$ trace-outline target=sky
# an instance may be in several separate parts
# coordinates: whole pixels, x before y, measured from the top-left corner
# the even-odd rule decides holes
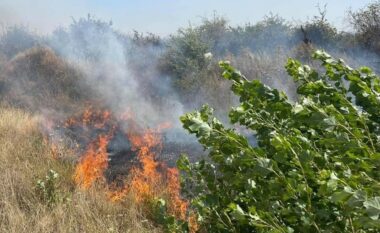
[[[230,25],[234,26],[257,22],[270,13],[277,14],[289,21],[295,23],[309,19],[318,14],[317,6],[327,4],[327,18],[341,30],[349,30],[346,15],[349,9],[355,10],[365,7],[371,0],[268,0],[155,0],[0,0],[0,27],[16,24],[21,24],[29,27],[34,31],[45,34],[51,32],[59,26],[67,26],[75,19],[85,17],[89,14],[97,18],[107,21],[112,20],[113,24],[116,29],[127,33],[136,30],[140,32],[151,32],[163,36],[176,32],[179,28],[199,24],[204,17],[212,17],[215,13],[228,19]]]

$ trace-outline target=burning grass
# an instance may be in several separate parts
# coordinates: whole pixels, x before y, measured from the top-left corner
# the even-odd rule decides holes
[[[95,185],[84,192],[76,187],[73,177],[75,170],[75,153],[61,145],[52,147],[48,144],[39,130],[38,123],[41,119],[34,117],[22,111],[8,108],[0,108],[0,203],[0,232],[103,232],[158,232],[140,213],[139,208],[131,198],[125,197],[124,201],[126,205],[110,202],[106,194],[100,191]],[[36,191],[36,181],[45,177],[49,169],[56,171],[59,175],[57,182],[58,192],[63,199],[51,206],[46,205],[41,199]],[[56,159],[57,155],[64,156],[66,159]]]
[[[109,141],[109,136],[99,136],[96,142],[90,145],[88,149],[81,159],[75,170],[74,180],[76,184],[85,189],[90,188],[96,181],[105,179],[103,175],[108,166],[107,146]]]
[[[75,135],[80,144],[85,144],[85,148],[75,169],[74,180],[77,186],[83,189],[88,189],[94,186],[99,185],[103,187],[109,198],[113,202],[122,202],[128,198],[132,198],[134,202],[143,208],[153,200],[161,198],[167,200],[169,213],[180,219],[186,219],[188,202],[183,200],[180,195],[180,189],[179,174],[176,168],[169,168],[164,162],[157,160],[157,154],[161,152],[163,145],[160,133],[162,129],[170,127],[170,124],[166,123],[159,125],[154,129],[144,129],[137,124],[133,113],[123,114],[118,117],[114,116],[107,110],[100,111],[90,107],[81,114],[75,117],[68,119],[64,125],[71,135]],[[131,157],[126,167],[127,174],[117,174],[115,179],[106,178],[107,171],[115,169],[108,162],[113,159],[109,155],[110,145],[113,140],[117,140],[123,144],[129,147],[125,150],[120,150],[119,146],[114,146],[119,157]]]

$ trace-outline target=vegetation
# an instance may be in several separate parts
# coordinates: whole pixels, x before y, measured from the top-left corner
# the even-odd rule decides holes
[[[319,48],[326,49],[337,57],[343,57],[355,66],[366,64],[373,66],[376,72],[379,52],[375,44],[379,41],[377,35],[378,1],[360,10],[348,14],[354,32],[339,31],[326,17],[328,8],[319,8],[319,14],[310,20],[296,24],[288,22],[277,15],[269,15],[257,23],[231,27],[225,18],[216,15],[210,19],[204,19],[200,25],[184,27],[169,37],[161,38],[153,34],[144,35],[136,31],[131,34],[124,34],[115,30],[111,23],[89,16],[75,20],[66,28],[59,27],[50,35],[43,37],[37,35],[24,27],[7,27],[0,36],[0,70],[4,71],[0,78],[0,90],[6,89],[15,84],[9,80],[30,78],[30,76],[45,83],[48,77],[56,81],[64,80],[63,94],[70,97],[66,100],[61,100],[60,89],[49,95],[50,103],[43,99],[23,98],[29,96],[17,95],[10,101],[21,107],[31,109],[31,105],[42,103],[50,107],[57,105],[53,100],[69,103],[73,99],[77,102],[87,101],[91,95],[98,97],[95,93],[88,92],[89,84],[84,82],[85,77],[74,64],[90,63],[99,68],[105,58],[118,61],[124,55],[127,61],[126,68],[135,75],[141,77],[138,81],[144,95],[159,102],[164,102],[162,82],[167,85],[179,100],[187,108],[200,107],[204,101],[217,109],[219,115],[227,110],[235,100],[228,90],[228,83],[219,79],[218,60],[230,60],[234,66],[238,67],[246,74],[248,79],[259,79],[268,85],[284,90],[291,97],[294,93],[294,85],[281,68],[287,57],[293,57],[307,63],[311,62],[310,56],[313,49]],[[51,72],[44,64],[38,65],[43,54],[54,62],[58,59],[68,60],[70,64],[61,65],[56,69],[61,72]],[[38,76],[25,67],[18,67],[22,73],[9,73],[6,69],[14,63],[13,58],[22,59],[25,64],[30,64],[30,68],[40,71]],[[3,99],[9,99],[9,92],[0,91]],[[71,107],[66,104],[59,111],[67,112]],[[120,51],[121,53],[111,55],[109,51]],[[54,55],[46,54],[47,47],[50,51]],[[102,77],[94,77],[96,82]],[[28,54],[23,54],[29,50]],[[47,76],[45,70],[49,72]]]
[[[57,189],[58,189],[57,184],[57,180],[59,176],[59,174],[52,170],[49,170],[47,176],[46,174],[45,180],[38,180],[36,186],[36,190],[40,196],[41,200],[45,202],[49,205],[53,205],[59,201],[59,195]]]
[[[379,184],[380,146],[379,134],[380,104],[380,79],[367,67],[352,69],[341,60],[335,60],[325,52],[317,51],[313,57],[321,62],[325,72],[321,74],[293,59],[289,59],[286,68],[288,73],[298,84],[297,93],[300,99],[295,103],[290,102],[285,94],[269,87],[257,80],[249,81],[227,62],[220,62],[224,78],[232,81],[232,90],[240,99],[240,106],[232,109],[229,115],[232,124],[238,123],[250,130],[257,137],[257,146],[252,146],[245,137],[234,130],[225,127],[212,114],[212,109],[206,106],[198,111],[180,117],[185,129],[196,135],[199,141],[209,152],[209,159],[190,164],[186,157],[182,157],[177,164],[185,174],[185,189],[198,215],[199,222],[204,232],[378,232],[380,228]]]
[[[90,100],[91,93],[91,89],[83,84],[83,74],[78,70],[60,57],[51,49],[47,47],[34,47],[19,53],[3,66],[2,72],[0,74],[0,89],[4,101],[11,105],[26,109],[33,112],[41,112],[42,109],[56,110],[57,112],[72,111],[81,107],[84,102]]]
[[[373,49],[377,53],[380,51],[379,36],[378,32],[380,28],[380,1],[376,1],[366,7],[356,12],[350,11],[349,16],[352,24],[357,32],[356,36],[358,41],[365,47],[369,49]]]
[[[3,107],[0,110],[0,167],[1,171],[0,176],[0,232],[47,232],[102,232],[158,232],[141,215],[140,211],[132,201],[126,201],[125,206],[117,205],[109,201],[107,197],[95,189],[84,192],[76,188],[72,178],[75,164],[75,153],[63,146],[55,150],[45,141],[38,126],[41,119],[34,117],[24,111]],[[56,159],[57,155],[66,159],[62,160]],[[59,174],[58,178],[55,174]]]
[[[125,34],[114,29],[111,23],[89,16],[74,20],[67,28],[59,27],[50,35],[41,36],[22,26],[5,27],[0,35],[0,232],[271,232],[380,232],[380,196],[379,178],[380,152],[380,79],[374,73],[379,72],[380,40],[380,2],[376,1],[362,9],[348,13],[352,29],[347,32],[338,30],[326,17],[326,8],[318,8],[320,14],[302,23],[291,23],[276,15],[268,15],[259,22],[237,26],[230,26],[227,19],[217,16],[203,20],[200,25],[184,27],[167,37],[136,32]],[[120,163],[112,174],[116,182],[108,187],[117,191],[114,199],[104,193],[108,177],[85,191],[76,185],[73,178],[79,153],[73,149],[72,139],[87,141],[98,136],[104,126],[117,136],[124,135],[124,131],[108,129],[107,120],[117,121],[136,116],[150,127],[178,117],[183,110],[201,108],[180,118],[185,129],[196,136],[209,157],[181,157],[177,163],[183,174],[183,197],[162,191],[165,195],[150,195],[142,204],[118,189],[123,182],[117,172],[129,173],[128,166]],[[67,140],[59,135],[50,135],[53,122],[60,126],[69,122],[66,117],[76,115],[89,105],[108,110],[101,112],[101,120],[92,131],[88,124],[92,112],[84,111],[80,133]],[[159,176],[166,180],[171,173],[173,182],[168,182],[173,190],[179,190],[177,171],[151,157],[151,183]],[[103,165],[108,162],[109,154],[122,157],[126,153],[139,153],[122,140],[116,139],[103,147]],[[163,127],[163,140],[174,140],[168,155],[175,157],[182,148],[182,134]],[[354,67],[365,64],[374,68],[350,68],[344,62],[316,49],[325,49],[335,57],[341,57]],[[138,112],[129,111],[129,105],[136,105]],[[125,163],[135,160],[130,157],[119,159]],[[181,214],[173,215],[173,209],[181,208]],[[109,109],[118,111],[114,120]],[[119,145],[124,151],[112,154]],[[161,151],[161,141],[153,151]],[[139,187],[146,191],[150,188],[148,184]],[[170,174],[162,175],[165,169],[171,170]],[[152,135],[144,136],[144,140],[152,139]],[[86,148],[87,144],[83,143],[78,150]],[[235,103],[239,105],[226,114]],[[156,182],[154,187],[166,187]],[[78,130],[74,123],[72,134]],[[220,79],[221,68],[225,79]],[[238,67],[245,77],[233,67]],[[128,121],[125,127],[133,126]]]

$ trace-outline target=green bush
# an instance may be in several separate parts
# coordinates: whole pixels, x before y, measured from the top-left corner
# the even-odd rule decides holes
[[[45,180],[37,180],[36,187],[36,191],[41,200],[45,203],[50,206],[55,204],[59,201],[59,197],[57,184],[57,180],[59,175],[53,170],[49,170],[47,176],[46,174]]]
[[[335,60],[324,52],[318,51],[312,56],[321,62],[325,72],[320,74],[315,70],[292,59],[287,60],[286,70],[298,85],[298,101],[294,103],[289,101],[285,94],[269,87],[257,80],[249,81],[227,62],[220,62],[224,78],[232,81],[232,90],[240,99],[240,105],[230,111],[229,115],[232,125],[237,123],[247,128],[257,141],[257,146],[251,145],[245,136],[232,129],[227,128],[218,120],[212,116],[212,109],[206,106],[199,110],[181,117],[184,128],[197,137],[199,141],[210,154],[207,159],[192,164],[183,156],[178,162],[178,166],[184,173],[183,181],[185,194],[191,199],[193,208],[197,213],[201,232],[380,232],[380,185],[379,180],[380,148],[380,79],[367,67],[352,69],[341,60]]]

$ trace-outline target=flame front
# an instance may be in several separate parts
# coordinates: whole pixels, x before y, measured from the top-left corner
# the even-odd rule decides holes
[[[159,151],[162,149],[162,142],[159,133],[161,129],[169,127],[168,123],[157,126],[157,130],[150,129],[141,134],[133,126],[127,134],[128,138],[132,144],[132,149],[137,152],[141,166],[134,166],[131,170],[128,181],[122,189],[115,191],[109,192],[111,200],[116,201],[122,200],[127,195],[131,193],[137,203],[142,203],[156,198],[165,197],[169,200],[168,205],[169,213],[181,219],[185,219],[188,205],[187,201],[183,200],[180,196],[180,190],[179,173],[176,168],[169,168],[164,164],[156,160],[155,149]]]
[[[107,147],[110,137],[108,136],[101,135],[95,142],[91,143],[86,151],[82,157],[75,170],[74,180],[77,185],[82,188],[87,189],[91,187],[94,183],[98,181],[103,182],[104,180],[104,173],[108,166],[108,162]]]
[[[159,138],[155,136],[153,130],[149,130],[142,135],[139,135],[135,133],[129,133],[128,136],[132,144],[132,149],[137,151],[138,158],[141,164],[141,167],[134,167],[131,171],[130,176],[131,178],[130,189],[133,193],[137,201],[140,202],[147,199],[153,198],[158,195],[160,183],[162,179],[161,174],[157,170],[159,163],[155,159],[155,155],[152,151],[153,148],[157,146],[161,146]]]

